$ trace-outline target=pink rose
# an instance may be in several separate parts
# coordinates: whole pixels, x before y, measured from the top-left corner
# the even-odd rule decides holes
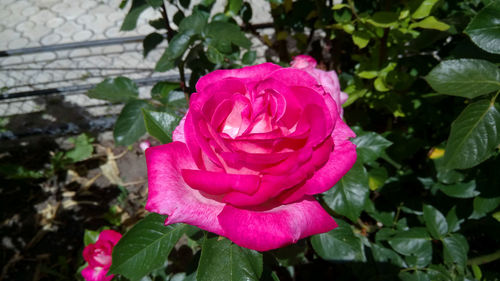
[[[88,265],[87,267],[82,270],[81,274],[86,281],[108,281],[112,279],[113,275],[106,276],[111,265],[112,261],[112,251],[114,247],[122,237],[121,233],[111,230],[103,230],[100,234],[96,243],[89,244],[84,249],[83,256]]]
[[[339,111],[342,102],[338,84],[321,85],[321,79],[310,69],[285,68],[269,63],[239,69],[214,71],[201,78],[196,86],[197,92],[191,96],[190,109],[174,132],[172,143],[149,148],[146,152],[148,170],[149,192],[146,210],[167,215],[166,224],[184,222],[226,237],[241,246],[261,251],[275,249],[295,242],[304,237],[329,231],[337,226],[335,222],[312,196],[330,189],[351,167],[356,159],[355,145],[348,140],[356,135],[342,120]],[[336,76],[327,81],[336,81]]]

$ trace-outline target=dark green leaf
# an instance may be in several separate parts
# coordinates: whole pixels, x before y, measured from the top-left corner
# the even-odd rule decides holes
[[[172,141],[171,136],[173,131],[177,125],[179,121],[179,119],[176,115],[169,112],[159,112],[144,110],[143,112],[144,116],[144,120],[147,132],[154,137],[164,144]]]
[[[456,263],[461,266],[465,266],[467,259],[467,255],[469,247],[467,241],[463,235],[459,234],[451,234],[451,235],[442,239],[443,245],[444,262],[449,263]]]
[[[185,33],[190,35],[199,34],[202,32],[207,23],[208,18],[206,14],[200,11],[196,10],[191,15],[185,18],[180,22],[179,27],[179,32],[181,33]]]
[[[438,92],[444,94],[465,97],[471,99],[500,89],[500,71],[497,66],[490,62],[484,60],[470,59],[458,59],[454,60],[443,61],[432,70],[425,78],[432,88]]]
[[[452,124],[450,134],[445,151],[443,162],[448,168],[453,168],[464,169],[472,167],[480,163],[490,157],[500,142],[500,114],[495,105],[491,104],[489,100],[481,100],[467,106]]]
[[[375,160],[381,156],[385,149],[391,146],[392,142],[391,142],[378,134],[374,132],[362,132],[352,141],[357,146],[356,150],[357,150],[359,162],[360,161],[364,163],[369,163]]]
[[[144,122],[142,115],[142,109],[147,109],[151,107],[149,103],[145,101],[141,100],[130,100],[125,106],[122,110],[116,122],[114,129],[114,137],[116,144],[121,145],[128,145],[132,144],[138,140],[142,136],[146,133]]]
[[[400,267],[406,267],[406,264],[402,258],[397,253],[390,249],[386,248],[381,245],[377,244],[372,244],[371,248],[373,257],[376,262],[384,263],[389,262]]]
[[[419,270],[417,270],[413,272],[407,272],[407,271],[398,273],[398,277],[401,279],[399,280],[408,281],[429,281],[431,280],[428,275],[424,272]]]
[[[439,182],[446,184],[452,184],[460,182],[464,180],[464,174],[459,171],[451,169],[447,169],[444,167],[438,165],[443,165],[443,162],[442,164],[444,158],[440,158],[440,159],[435,160],[437,172],[437,178]],[[444,150],[443,148],[443,152],[444,154]]]
[[[313,236],[311,239],[312,246],[316,253],[323,259],[331,261],[366,261],[363,244],[360,238],[354,235],[350,225],[339,219],[335,219],[339,226],[329,232]]]
[[[173,226],[164,226],[165,217],[157,214],[151,214],[138,223],[124,235],[114,249],[112,255],[112,264],[109,272],[115,274],[120,274],[132,280],[138,280],[155,269],[164,265],[170,252],[184,232],[186,226],[181,224]]]
[[[232,50],[231,45],[232,44],[248,49],[251,45],[251,41],[247,38],[246,39],[245,33],[240,30],[239,26],[232,23],[224,22],[218,22],[212,22],[206,26],[205,31],[204,31],[207,38],[210,38],[211,42],[211,45],[215,46],[220,52],[225,53],[231,53]]]
[[[165,29],[166,29],[165,23],[163,19],[164,18],[156,18],[158,19],[150,20],[148,21],[149,25],[150,25],[156,29],[158,30]]]
[[[437,209],[430,205],[423,205],[423,214],[426,226],[430,234],[436,239],[440,239],[444,235],[448,233],[448,227],[447,222],[443,214]]]
[[[180,83],[178,82],[173,82],[163,81],[156,84],[155,84],[151,91],[151,94],[152,98],[157,100],[166,105],[169,101],[170,93],[174,90],[180,88]]]
[[[398,23],[398,14],[393,12],[387,12],[383,11],[385,12],[376,12],[371,18],[367,19],[367,22],[375,26],[380,27],[386,28],[391,27],[397,27]]]
[[[358,160],[350,171],[344,176],[343,176],[335,186],[324,194],[323,198],[326,204],[334,211],[349,218],[351,220],[356,222],[364,206],[369,194],[368,182],[368,178],[366,170]]]
[[[205,239],[202,245],[202,251],[199,263],[197,277],[197,281],[220,281],[259,280],[263,270],[263,259],[262,254],[256,251],[240,247],[227,239],[215,237]]]
[[[500,54],[500,1],[493,1],[478,13],[472,20],[467,27],[465,31],[471,38],[473,42],[483,49],[489,52],[493,53]]]
[[[180,23],[185,17],[184,13],[180,10],[179,10],[174,14],[173,21],[178,27]]]
[[[151,50],[152,50],[161,43],[164,39],[164,38],[161,34],[154,32],[145,37],[145,38],[143,42],[143,56],[146,57]]]
[[[163,0],[146,0],[148,4],[152,7],[157,8],[162,6],[163,4]]]
[[[138,97],[138,87],[133,81],[128,78],[124,77],[117,77],[115,78],[108,78],[106,79],[88,92],[89,97],[99,99],[107,100],[113,102],[125,102],[131,99]]]
[[[434,185],[440,190],[447,195],[451,197],[460,198],[471,198],[476,196],[480,194],[479,193],[476,189],[476,183],[473,179],[472,181],[453,184],[449,185],[442,184],[438,184]]]
[[[391,246],[399,253],[405,255],[421,255],[425,254],[427,255],[432,254],[431,238],[427,232],[425,228],[413,228],[407,231],[400,231],[393,237],[388,241]]]
[[[252,17],[252,9],[250,4],[246,2],[245,2],[241,8],[240,12],[239,12],[241,17],[243,21],[243,22],[248,23]]]
[[[1,165],[0,163],[0,175],[4,176],[7,179],[34,179],[43,178],[44,176],[44,172],[42,171],[37,171],[31,170],[19,165],[13,164],[6,164],[2,163]]]
[[[456,213],[456,206],[454,206],[448,213],[446,216],[446,220],[448,225],[448,231],[451,232],[455,232],[459,230],[460,228],[460,224],[465,220],[461,219],[459,220]]]
[[[158,61],[155,67],[155,71],[161,72],[169,70],[176,66],[176,59],[182,56],[187,49],[190,43],[191,39],[191,35],[184,33],[177,33],[172,39],[169,43],[167,48]]]
[[[190,4],[190,0],[179,0],[180,3],[183,8],[184,6],[184,8],[188,9]]]
[[[248,51],[243,55],[242,62],[244,64],[249,65],[253,64],[256,58],[256,52],[254,51]]]
[[[482,218],[483,217],[490,212],[496,209],[500,204],[500,197],[487,198],[479,197],[475,197],[473,201],[473,212],[469,218],[476,219]]]
[[[215,64],[222,64],[224,61],[224,55],[219,52],[215,47],[209,46],[208,46],[207,50],[206,55],[209,61]]]
[[[144,0],[132,0],[132,5],[124,20],[123,25],[122,23],[121,30],[123,31],[127,31],[135,29],[137,22],[138,19],[141,13],[149,7],[148,3]]]

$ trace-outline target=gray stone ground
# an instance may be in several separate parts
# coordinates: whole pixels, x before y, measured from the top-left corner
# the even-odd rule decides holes
[[[152,9],[145,11],[139,19],[138,26],[135,30],[124,32],[119,29],[128,10],[128,5],[124,10],[119,9],[120,0],[0,0],[0,51],[47,46],[68,43],[146,35],[154,30],[147,22],[160,17],[159,12]],[[153,72],[154,65],[159,58],[166,43],[150,53],[146,59],[142,57],[142,42],[130,43],[96,47],[91,47],[0,57],[0,94],[9,94],[36,90],[94,84],[106,78],[122,75],[135,79],[168,75],[176,78],[177,72],[157,73]],[[0,118],[36,112],[43,112],[47,107],[47,98],[30,98],[0,100]],[[87,112],[96,116],[119,112],[121,106],[112,106],[102,101],[88,98],[84,91],[68,91],[63,96],[63,102],[86,108]],[[269,3],[265,0],[253,0],[253,23],[269,22]],[[215,11],[222,11],[226,1],[217,0]],[[140,87],[141,97],[148,97],[150,87]],[[175,10],[167,7],[169,18],[172,18]],[[255,47],[260,55],[264,52],[261,47]],[[51,119],[52,115],[43,118]],[[259,41],[254,39],[255,44]]]

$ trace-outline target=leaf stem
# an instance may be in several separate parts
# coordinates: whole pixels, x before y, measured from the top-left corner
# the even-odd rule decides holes
[[[171,27],[169,23],[168,15],[167,15],[165,3],[163,1],[161,9],[162,16],[164,20],[165,25],[167,32],[167,38],[169,42],[174,36],[175,34],[175,32]]]
[[[499,92],[498,90],[492,99],[491,98],[491,102],[490,103],[492,107],[494,103],[495,103],[496,99],[500,93],[500,89]]]
[[[497,250],[497,251],[493,253],[469,259],[467,262],[468,265],[479,265],[488,263],[500,259],[500,250]]]

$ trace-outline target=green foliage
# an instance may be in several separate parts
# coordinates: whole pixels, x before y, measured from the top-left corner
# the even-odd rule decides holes
[[[467,27],[465,31],[471,38],[473,42],[477,44],[481,48],[489,52],[493,53],[500,54],[500,28],[499,24],[500,18],[500,1],[491,1],[491,3],[479,12],[471,21]]]
[[[138,90],[137,86],[133,81],[128,78],[124,77],[116,77],[118,78],[111,79],[109,78],[100,83],[88,93],[89,97],[106,100],[113,102],[124,102],[138,97]]]
[[[143,135],[146,133],[146,130],[143,118],[142,117],[142,110],[151,108],[150,104],[146,101],[140,100],[130,100],[125,106],[122,110],[116,122],[114,130],[114,138],[116,143],[120,145],[128,145],[132,144]]]
[[[150,214],[126,233],[115,247],[112,254],[112,264],[109,272],[116,274],[120,274],[132,280],[139,280],[153,270],[163,266],[170,252],[184,232],[186,228],[184,225],[164,226],[165,217],[157,214]]]
[[[237,246],[227,239],[223,238],[214,237],[212,238],[205,238],[202,244],[202,250],[197,273],[196,280],[201,281],[215,281],[260,280],[263,269],[263,258],[261,253]]]

